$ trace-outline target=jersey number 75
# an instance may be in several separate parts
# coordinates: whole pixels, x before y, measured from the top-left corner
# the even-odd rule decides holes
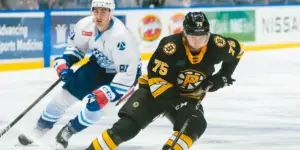
[[[164,62],[157,59],[154,60],[155,65],[152,70],[153,72],[157,73],[157,70],[159,74],[163,76],[165,76],[166,75],[168,71],[168,67],[169,67],[167,63]]]

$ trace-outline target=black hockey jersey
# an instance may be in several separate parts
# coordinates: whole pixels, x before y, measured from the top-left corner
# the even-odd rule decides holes
[[[192,54],[184,36],[182,32],[178,34],[171,35],[162,39],[158,47],[151,58],[147,67],[148,73],[142,76],[139,80],[140,86],[148,86],[152,94],[155,99],[166,99],[170,100],[178,98],[182,96],[194,99],[199,99],[200,97],[197,93],[202,89],[198,87],[202,81],[213,74],[215,70],[214,65],[218,64],[222,61],[222,66],[219,72],[223,75],[231,77],[231,76],[244,52],[241,44],[236,40],[232,38],[226,38],[216,34],[211,33],[207,45],[202,47],[200,53],[196,54]]]

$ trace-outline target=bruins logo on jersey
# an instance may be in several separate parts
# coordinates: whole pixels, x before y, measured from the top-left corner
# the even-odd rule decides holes
[[[175,53],[176,49],[176,44],[172,42],[168,42],[170,43],[165,44],[163,48],[163,51],[168,55],[173,55],[171,54]]]
[[[139,102],[135,102],[131,105],[135,108],[137,108],[139,106]]]
[[[194,70],[189,69],[187,70],[181,71],[177,78],[177,84],[180,89],[187,92],[193,92],[206,77],[204,73]]]
[[[214,39],[214,41],[217,46],[217,47],[221,48],[225,46],[226,44],[226,43],[225,39],[219,36],[215,36]]]

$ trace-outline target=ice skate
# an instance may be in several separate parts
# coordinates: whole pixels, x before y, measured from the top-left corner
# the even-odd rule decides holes
[[[68,124],[66,125],[61,129],[56,137],[56,142],[57,142],[52,148],[56,149],[67,148],[68,146],[68,141],[71,137],[74,133],[75,135],[75,130],[70,129],[72,128],[70,124]]]

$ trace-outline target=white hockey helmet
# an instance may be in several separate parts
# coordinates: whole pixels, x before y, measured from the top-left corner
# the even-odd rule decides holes
[[[98,7],[106,8],[110,9],[111,12],[113,12],[115,8],[115,4],[114,0],[93,0],[91,6],[91,11],[93,11],[93,8]]]

